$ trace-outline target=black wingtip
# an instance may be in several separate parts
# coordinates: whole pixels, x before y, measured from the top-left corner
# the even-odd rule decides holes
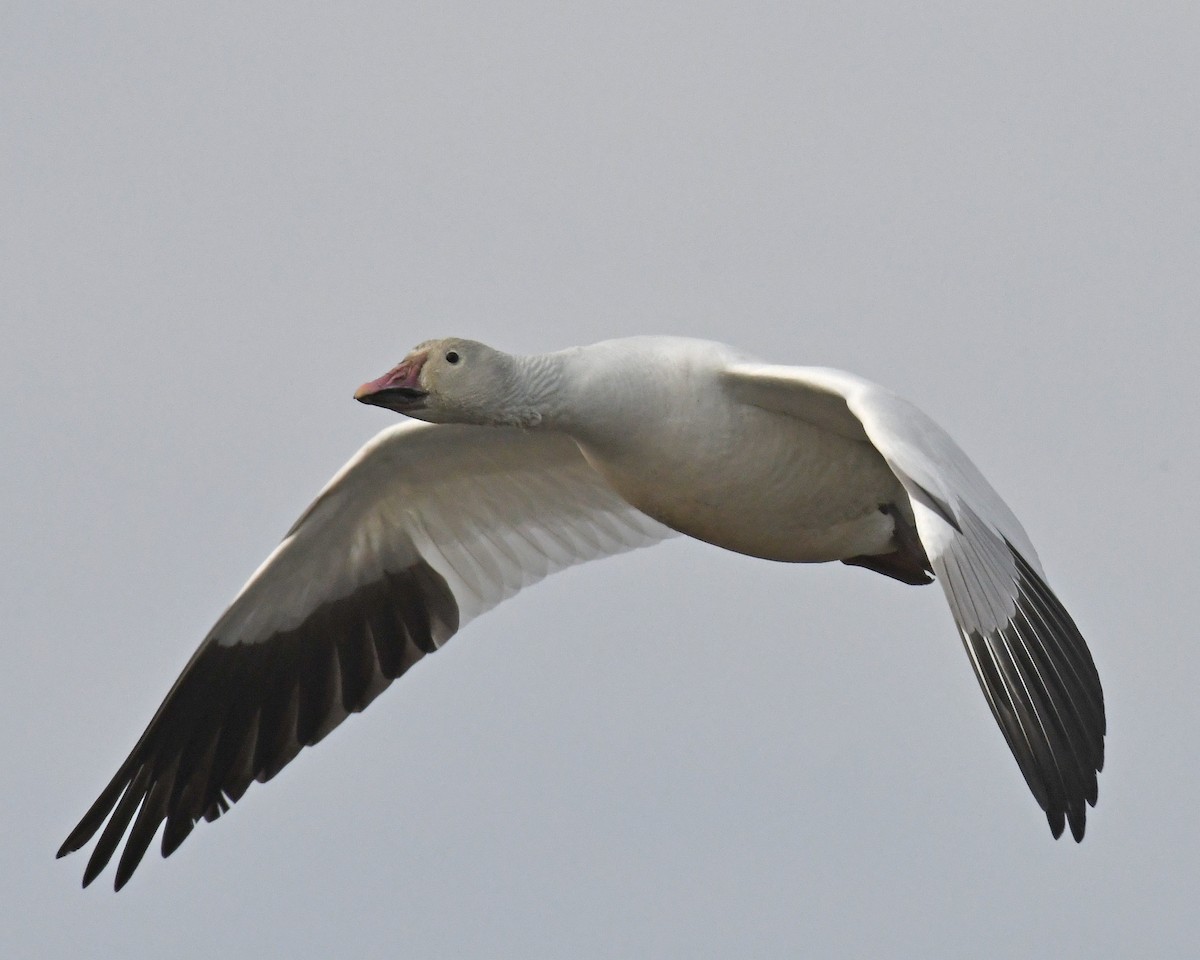
[[[1073,839],[1078,843],[1084,839],[1086,824],[1086,807],[1081,806],[1070,806],[1065,810],[1047,811],[1046,815],[1049,826],[1054,839],[1060,839],[1068,825]]]
[[[117,863],[114,890],[122,890],[139,865],[162,824],[162,855],[173,853],[200,819],[213,820],[239,798],[253,780],[266,781],[288,763],[304,745],[315,743],[349,714],[360,710],[392,680],[438,646],[433,636],[452,633],[458,628],[458,605],[446,580],[422,560],[403,571],[387,575],[353,595],[321,606],[298,626],[272,635],[268,642],[239,646],[206,641],[188,664],[120,769],[58,851],[58,858],[81,849],[100,831],[84,873],[83,886],[88,886],[105,868],[125,840]]]
[[[1102,686],[1089,650],[1074,621],[1037,571],[1006,541],[1015,569],[1014,611],[1009,613],[1007,622],[982,629],[959,628],[984,694],[1033,795],[1044,812],[1053,838],[1060,839],[1068,827],[1077,844],[1084,838],[1087,806],[1095,806],[1098,794],[1097,775],[1103,767],[1106,720]],[[960,557],[935,563],[956,616],[961,618],[966,586]],[[1002,570],[994,574],[1001,584],[1010,573]],[[968,572],[972,558],[982,570],[987,564],[967,555]]]
[[[109,813],[113,804],[110,802],[102,808],[98,800],[93,807],[68,835],[56,852],[56,859],[60,859],[83,849],[95,834]],[[101,800],[108,799],[102,795]]]
[[[82,882],[82,887],[87,888],[103,870],[107,863],[107,858],[98,862],[94,856],[89,862],[84,872]]]

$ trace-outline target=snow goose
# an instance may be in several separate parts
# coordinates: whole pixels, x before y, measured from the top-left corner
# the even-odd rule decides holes
[[[335,476],[253,576],[199,647],[115,776],[61,847],[59,857],[79,849],[101,831],[84,874],[85,886],[101,872],[125,838],[115,877],[115,888],[125,885],[163,822],[162,854],[174,852],[199,820],[219,817],[255,780],[266,781],[477,615],[531,583],[567,566],[659,541],[677,532],[752,556],[788,562],[842,561],[916,585],[939,579],[982,691],[1055,838],[1068,826],[1080,841],[1103,761],[1105,715],[1100,681],[1084,639],[1045,580],[1037,555],[1017,519],[950,437],[914,406],[864,379],[831,369],[765,365],[717,343],[650,337],[611,341],[546,355],[517,357],[462,338],[424,342],[387,374],[361,387],[355,398],[416,418],[379,433]]]

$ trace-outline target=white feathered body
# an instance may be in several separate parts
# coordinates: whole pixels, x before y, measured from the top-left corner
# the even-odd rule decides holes
[[[736,552],[778,561],[821,562],[893,551],[893,518],[879,509],[886,504],[907,504],[907,498],[894,473],[872,445],[760,407],[733,400],[717,371],[744,358],[723,345],[673,338],[640,338],[636,362],[631,364],[627,341],[607,342],[573,351],[571,369],[578,369],[558,425],[575,438],[587,459],[621,497],[649,516],[684,534]],[[586,417],[571,416],[574,409],[587,411]]]

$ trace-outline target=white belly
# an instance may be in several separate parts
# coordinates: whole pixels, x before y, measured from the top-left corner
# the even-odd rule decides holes
[[[901,485],[877,451],[868,444],[832,434],[795,419],[748,406],[736,406],[724,423],[680,418],[657,424],[643,424],[616,443],[579,442],[585,456],[626,501],[679,532],[737,552],[780,561],[816,562],[894,551],[893,519],[880,511],[882,504],[907,502]]]

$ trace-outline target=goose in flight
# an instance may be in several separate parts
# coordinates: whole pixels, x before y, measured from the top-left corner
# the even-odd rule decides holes
[[[917,408],[873,383],[833,369],[763,364],[719,343],[641,336],[536,356],[514,356],[463,338],[424,342],[388,373],[358,389],[356,399],[414,417],[380,433],[338,472],[243,588],[189,661],[118,772],[64,842],[58,856],[77,851],[100,832],[83,877],[85,887],[101,872],[124,841],[115,876],[116,890],[126,884],[161,825],[163,857],[176,850],[200,819],[216,819],[256,781],[268,780],[477,615],[556,570],[682,534],[754,557],[787,562],[842,561],[915,585],[939,580],[982,692],[1055,838],[1067,827],[1080,841],[1103,762],[1106,710],[1092,656],[1072,619],[1048,585],[1033,546],[1014,515],[949,436]]]

